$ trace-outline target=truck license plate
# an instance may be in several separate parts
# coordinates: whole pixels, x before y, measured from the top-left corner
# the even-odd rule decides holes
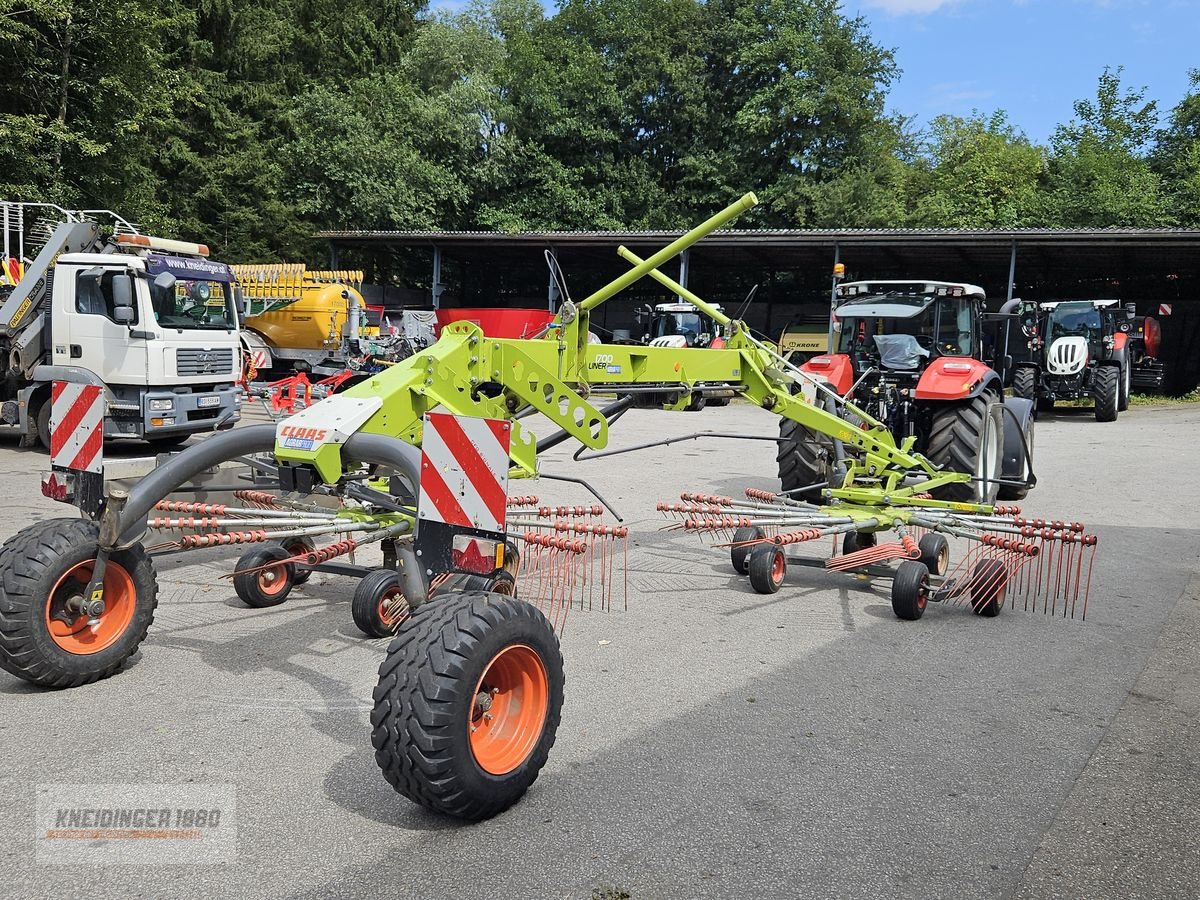
[[[200,398],[198,401],[198,407],[202,408],[217,407],[220,403],[220,396],[206,396]]]

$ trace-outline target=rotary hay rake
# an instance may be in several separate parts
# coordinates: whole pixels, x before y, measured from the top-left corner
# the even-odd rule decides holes
[[[390,784],[427,808],[467,819],[487,818],[514,804],[537,777],[555,740],[565,684],[558,638],[572,609],[608,607],[629,597],[623,574],[628,529],[601,520],[599,506],[549,507],[530,495],[509,496],[509,477],[556,477],[538,471],[538,453],[571,439],[596,452],[607,446],[609,426],[635,404],[683,411],[706,386],[725,384],[742,399],[827,437],[838,450],[837,476],[821,488],[821,505],[763,492],[748,492],[745,500],[691,494],[662,511],[677,518],[676,527],[728,545],[733,564],[760,590],[777,591],[797,547],[841,536],[844,550],[820,566],[893,580],[893,603],[902,618],[918,618],[928,600],[966,602],[988,615],[1023,592],[1028,609],[1085,611],[1095,540],[1076,525],[1022,519],[1017,510],[939,498],[951,486],[960,495],[977,477],[936,467],[869,414],[793,367],[737,322],[659,272],[658,267],[758,202],[749,194],[648,259],[618,249],[632,269],[578,303],[568,298],[548,331],[533,340],[494,340],[466,321],[448,325],[436,345],[276,424],[247,426],[213,436],[167,460],[126,492],[87,472],[55,470],[42,486],[48,496],[80,505],[94,520],[59,519],[38,523],[10,539],[0,551],[0,666],[33,683],[60,688],[85,684],[118,672],[146,635],[158,598],[151,553],[246,545],[232,575],[235,592],[251,606],[275,606],[316,570],[358,578],[351,613],[366,634],[394,636],[379,671],[371,720],[376,759]],[[589,312],[645,275],[684,297],[725,329],[723,350],[589,344]],[[222,487],[233,503],[175,499],[176,494],[206,489],[193,479],[233,460],[251,467],[250,480]],[[538,440],[521,423],[535,411],[559,430]],[[355,552],[374,543],[382,551],[382,567],[355,566]],[[1028,443],[1004,471],[1033,471]],[[948,565],[951,539],[969,547],[956,566]],[[604,394],[614,398],[600,409],[589,401]],[[876,545],[875,536],[889,531],[897,540]]]

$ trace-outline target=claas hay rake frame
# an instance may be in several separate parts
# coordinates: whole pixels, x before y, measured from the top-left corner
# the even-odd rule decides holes
[[[726,384],[746,401],[831,438],[838,452],[837,478],[820,488],[821,504],[750,490],[745,500],[689,494],[662,509],[686,529],[719,537],[758,590],[778,590],[791,547],[823,537],[845,542],[828,567],[893,580],[893,605],[902,618],[918,618],[927,602],[968,597],[978,613],[997,613],[1008,588],[1025,583],[1036,604],[1053,594],[1055,614],[1077,595],[1093,540],[1079,526],[1021,519],[1018,510],[938,499],[941,488],[972,481],[973,475],[939,469],[876,420],[796,369],[747,329],[658,271],[658,267],[756,203],[749,194],[645,260],[621,248],[631,270],[578,303],[568,299],[545,334],[526,340],[493,339],[467,321],[447,325],[436,345],[278,423],[237,428],[182,451],[125,491],[110,484],[94,520],[58,519],[34,525],[9,540],[0,553],[0,666],[31,682],[61,688],[115,674],[144,638],[158,598],[151,553],[208,546],[249,545],[233,573],[234,589],[251,606],[274,606],[316,569],[356,576],[353,618],[368,635],[393,635],[376,687],[372,739],[383,774],[402,794],[432,809],[467,819],[486,818],[515,803],[537,776],[553,744],[563,695],[563,664],[557,637],[572,605],[609,604],[621,581],[617,561],[628,530],[602,520],[600,507],[548,507],[532,495],[510,495],[508,478],[537,477],[539,451],[571,439],[596,450],[607,447],[610,423],[635,402],[684,410],[695,385]],[[644,276],[651,276],[722,324],[724,350],[589,344],[589,316],[597,306]],[[255,473],[225,504],[173,499],[201,474],[236,459]],[[384,566],[369,570],[335,561],[372,542],[382,547]],[[1033,565],[1055,543],[1072,549],[1056,576]],[[538,440],[523,423],[537,411],[559,430]],[[957,567],[949,566],[947,538],[969,541],[972,548]],[[67,497],[72,473],[58,473],[48,482],[56,497]],[[516,599],[517,570],[523,574],[523,599]],[[892,543],[875,543],[883,532],[897,533]]]

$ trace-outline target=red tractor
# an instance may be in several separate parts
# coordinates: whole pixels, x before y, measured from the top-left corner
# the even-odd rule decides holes
[[[835,314],[835,352],[810,359],[800,370],[823,382],[860,409],[889,426],[898,441],[913,436],[915,450],[945,468],[974,475],[975,481],[944,487],[939,497],[966,502],[1023,498],[1031,485],[1034,408],[1031,400],[1003,397],[1002,377],[990,360],[998,361],[1001,372],[1009,366],[1003,337],[984,327],[987,322],[1008,321],[1009,315],[988,316],[984,311],[985,291],[974,285],[942,282],[874,281],[841,284]],[[846,452],[838,442],[789,420],[781,422],[777,467],[783,490],[803,499],[819,497],[821,488],[838,481],[839,463]]]

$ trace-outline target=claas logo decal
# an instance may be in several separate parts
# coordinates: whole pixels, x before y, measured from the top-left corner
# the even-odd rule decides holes
[[[312,450],[315,445],[325,441],[327,434],[326,429],[301,427],[297,426],[284,426],[280,429],[279,437],[283,446],[289,449]]]

